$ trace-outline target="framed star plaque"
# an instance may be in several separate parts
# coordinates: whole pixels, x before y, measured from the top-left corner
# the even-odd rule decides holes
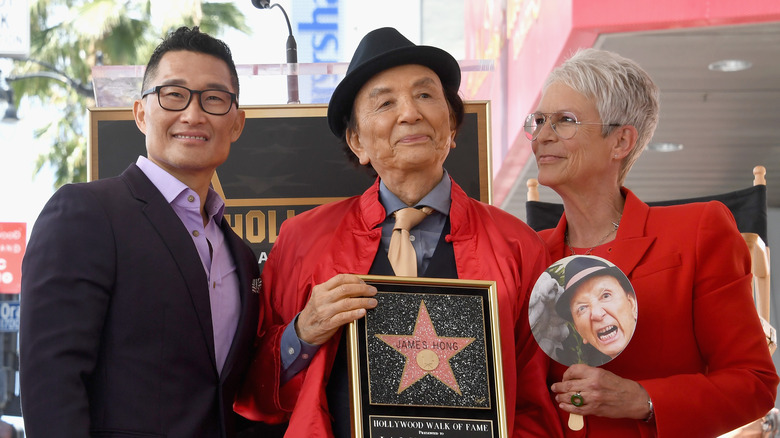
[[[377,288],[378,307],[368,311],[366,316],[350,324],[348,331],[348,356],[353,437],[379,438],[388,437],[507,438],[496,289],[495,282],[452,279],[409,278],[388,276],[360,276],[365,282]]]

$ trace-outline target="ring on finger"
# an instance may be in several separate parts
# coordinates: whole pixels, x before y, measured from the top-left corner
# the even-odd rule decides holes
[[[572,405],[576,407],[580,407],[584,405],[585,403],[584,399],[580,393],[581,392],[577,392],[571,396],[570,400]]]

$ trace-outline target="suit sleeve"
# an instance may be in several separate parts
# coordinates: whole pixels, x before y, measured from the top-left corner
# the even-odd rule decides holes
[[[109,303],[115,271],[115,250],[112,231],[108,219],[98,202],[85,190],[78,185],[68,185],[59,190],[44,207],[33,229],[22,266],[20,349],[20,372],[21,398],[27,433],[31,438],[51,436],[66,437],[89,437],[89,411],[87,385],[96,363],[104,319]]]
[[[716,436],[718,431],[731,430],[765,415],[774,405],[778,379],[754,305],[751,289],[750,258],[743,239],[737,230],[729,211],[719,203],[707,203],[695,235],[696,259],[693,299],[693,323],[698,347],[708,369],[703,373],[679,375],[641,381],[654,403],[658,436]]]

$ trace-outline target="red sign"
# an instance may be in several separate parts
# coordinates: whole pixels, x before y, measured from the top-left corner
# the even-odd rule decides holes
[[[21,267],[26,245],[26,223],[4,223],[0,222],[0,293],[16,294],[20,293],[21,281]]]

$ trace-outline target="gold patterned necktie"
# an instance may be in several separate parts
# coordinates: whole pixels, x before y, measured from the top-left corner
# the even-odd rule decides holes
[[[420,209],[410,207],[398,210],[394,214],[396,220],[393,230],[388,251],[388,257],[396,276],[417,277],[417,258],[416,253],[410,239],[410,230],[420,223],[424,218],[433,212],[433,209],[429,207],[423,207]]]

